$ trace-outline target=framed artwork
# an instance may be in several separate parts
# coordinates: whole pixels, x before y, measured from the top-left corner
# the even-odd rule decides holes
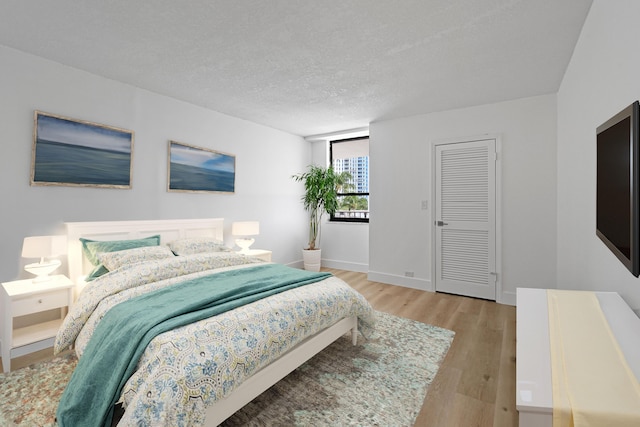
[[[168,157],[168,192],[201,192],[234,193],[235,189],[235,156],[230,154],[193,146],[169,140]]]
[[[130,189],[131,185],[134,132],[100,124],[83,121],[36,111],[34,117],[34,133],[32,150],[31,185],[55,185],[97,187]]]

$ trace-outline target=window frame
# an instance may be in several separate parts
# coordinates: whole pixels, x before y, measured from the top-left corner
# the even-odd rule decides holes
[[[329,163],[332,168],[334,164],[333,157],[333,143],[337,144],[345,142],[369,139],[369,135],[355,137],[329,140]],[[336,217],[334,214],[330,215],[329,221],[332,222],[355,223],[369,223],[370,209],[370,203],[369,206],[369,210],[366,218],[352,218]],[[370,192],[343,192],[337,193],[338,197],[349,196],[367,196],[369,203],[370,201]],[[370,178],[369,167],[369,162],[366,169]]]

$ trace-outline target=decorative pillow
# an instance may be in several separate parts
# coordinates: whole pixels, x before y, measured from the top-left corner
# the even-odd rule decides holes
[[[174,256],[173,252],[166,246],[147,246],[119,251],[98,253],[97,256],[101,264],[109,271],[115,270],[123,266],[141,263],[147,261],[169,258],[173,258]]]
[[[84,280],[88,282],[93,280],[109,272],[109,271],[104,265],[100,264],[98,264],[85,278]]]
[[[231,252],[232,250],[226,246],[222,241],[208,237],[198,237],[194,238],[185,238],[176,240],[169,243],[168,246],[175,255],[189,255],[201,253],[220,252]]]
[[[98,253],[119,251],[138,247],[155,246],[159,246],[160,242],[160,235],[156,235],[145,238],[128,240],[98,241],[80,238],[83,252],[89,261],[96,267],[85,279],[86,281],[90,281],[108,272],[108,271],[105,267],[101,265],[97,257]]]

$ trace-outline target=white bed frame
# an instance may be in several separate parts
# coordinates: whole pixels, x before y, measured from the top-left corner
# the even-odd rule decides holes
[[[224,220],[220,218],[205,219],[153,220],[86,222],[71,222],[65,223],[67,231],[69,277],[76,285],[79,292],[84,285],[84,277],[93,267],[83,254],[79,238],[98,240],[119,240],[136,239],[160,234],[162,245],[179,238],[194,237],[213,237],[224,242]],[[341,320],[328,328],[305,340],[275,361],[246,380],[228,397],[207,408],[206,427],[212,427],[218,425],[263,392],[346,333],[351,332],[352,344],[357,345],[357,317],[350,317]]]

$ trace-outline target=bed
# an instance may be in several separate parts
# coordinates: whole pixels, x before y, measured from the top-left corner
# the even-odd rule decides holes
[[[151,340],[124,385],[118,389],[117,403],[122,405],[123,413],[106,419],[114,425],[195,425],[216,426],[253,399],[344,334],[350,333],[355,346],[359,327],[363,333],[373,325],[373,310],[363,297],[338,278],[321,276],[308,284],[295,286],[214,316],[203,318],[160,334]],[[223,283],[232,276],[262,275],[266,277],[302,274],[302,271],[239,255],[223,247],[213,253],[207,252],[186,253],[146,259],[150,252],[163,252],[159,249],[115,251],[107,255],[100,253],[100,261],[111,262],[109,272],[88,283],[84,278],[97,267],[86,251],[88,242],[114,242],[143,240],[152,236],[159,238],[159,247],[166,248],[168,243],[189,241],[224,242],[224,221],[220,218],[213,219],[89,222],[66,223],[68,244],[68,263],[70,279],[77,284],[77,301],[71,309],[56,339],[56,352],[72,346],[81,359],[79,365],[99,364],[101,359],[124,357],[120,349],[98,352],[96,342],[104,339],[101,334],[118,333],[121,326],[109,328],[107,320],[118,316],[109,314],[128,305],[139,304],[138,300],[159,289],[188,293],[186,284],[206,289],[205,279]],[[128,259],[128,252],[145,252],[143,259]],[[133,323],[134,318],[152,314],[144,309],[124,324]],[[244,331],[244,338],[233,335],[239,331]],[[245,283],[253,283],[258,279],[252,278]],[[193,293],[200,298],[200,290]]]

